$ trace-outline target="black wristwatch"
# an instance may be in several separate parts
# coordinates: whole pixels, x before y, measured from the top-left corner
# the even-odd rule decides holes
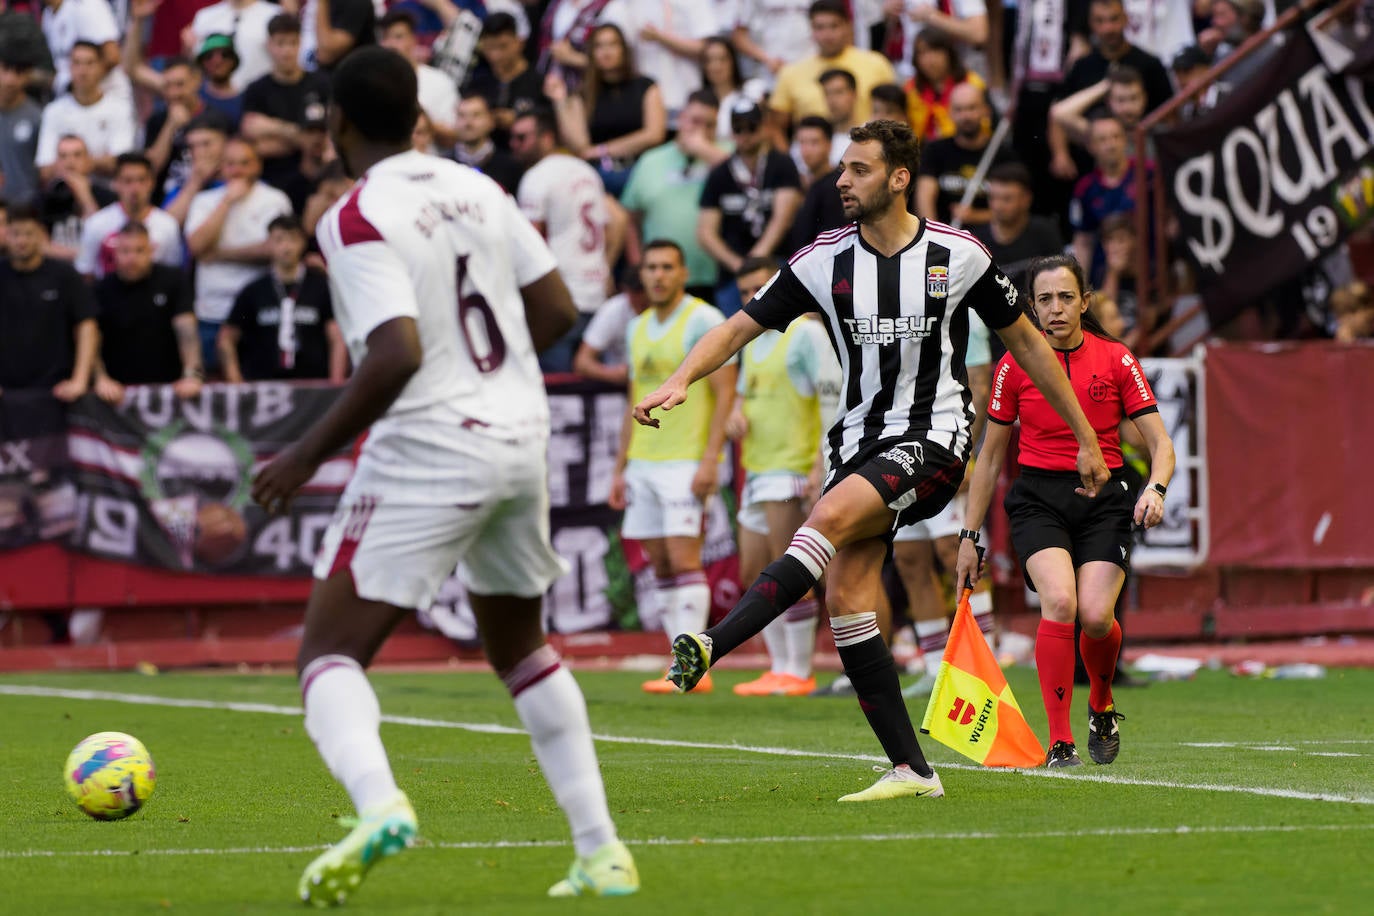
[[[1167,494],[1167,489],[1165,485],[1155,482],[1150,485],[1150,488],[1159,494],[1163,499]]]
[[[979,542],[980,535],[978,531],[961,528],[958,536],[960,541],[967,539],[972,541],[976,546]]]

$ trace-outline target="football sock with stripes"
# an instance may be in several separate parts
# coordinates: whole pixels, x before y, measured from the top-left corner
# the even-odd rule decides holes
[[[590,856],[603,845],[616,839],[616,831],[610,815],[593,742],[584,698],[572,674],[563,666],[557,652],[547,643],[500,676],[512,695],[517,714],[530,735],[533,750],[552,793],[568,819],[577,854],[582,857]]]
[[[897,670],[890,651],[878,629],[876,612],[831,617],[831,626],[844,669],[855,690],[860,707],[893,766],[908,764],[919,776],[928,777],[933,772],[921,751],[911,719],[902,696]]]
[[[1035,645],[1035,658],[1042,696],[1047,714],[1051,743],[1062,741],[1073,742],[1070,714],[1074,684],[1073,679],[1075,654],[1074,625],[1042,619],[1038,626]]]
[[[359,813],[391,799],[398,790],[379,732],[381,716],[378,700],[359,662],[344,655],[327,655],[314,659],[301,671],[302,700],[305,711],[305,728],[331,773],[342,783]]]
[[[1080,635],[1079,648],[1090,682],[1089,706],[1093,711],[1103,712],[1113,703],[1112,684],[1116,669],[1122,638],[1119,624],[1113,619],[1112,627],[1106,635],[1096,639],[1089,636],[1085,629]]]
[[[769,565],[725,618],[704,633],[712,640],[712,662],[721,658],[758,633],[803,597],[815,584],[834,555],[835,549],[823,535],[811,528],[802,527],[797,532],[784,556]]]

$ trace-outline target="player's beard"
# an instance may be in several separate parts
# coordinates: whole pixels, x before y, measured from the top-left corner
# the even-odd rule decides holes
[[[879,221],[888,214],[898,196],[884,187],[874,192],[868,199],[857,199],[853,205],[843,204],[844,218],[864,224],[869,224]]]

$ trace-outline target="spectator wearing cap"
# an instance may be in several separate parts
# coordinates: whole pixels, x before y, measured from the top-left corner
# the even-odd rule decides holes
[[[489,176],[511,195],[516,194],[522,170],[510,153],[497,147],[492,137],[495,123],[486,97],[474,92],[468,92],[457,105],[456,131],[457,142],[453,150],[453,159]]]
[[[37,195],[40,185],[39,172],[34,162],[43,111],[26,92],[34,67],[28,57],[7,47],[0,54],[0,173],[3,177],[3,194],[11,200],[27,200]]]
[[[611,0],[599,16],[602,23],[617,25],[627,40],[639,72],[654,81],[661,93],[668,117],[669,129],[676,129],[679,114],[686,103],[687,96],[702,85],[699,58],[706,38],[720,34],[727,24],[717,21],[716,11],[712,4],[698,0],[658,0],[648,3],[637,0]]]
[[[89,44],[95,48],[97,57],[101,64],[102,91],[107,95],[119,97],[132,107],[133,101],[132,88],[126,75],[120,68],[120,31],[111,6],[106,0],[43,0],[42,31],[56,68],[53,84],[54,93],[59,95],[69,90],[71,84],[70,53],[79,42]]]
[[[763,130],[763,114],[755,104],[743,103],[732,112],[732,129],[736,149],[729,159],[710,170],[701,197],[697,231],[698,242],[718,263],[715,304],[728,317],[742,307],[734,277],[746,258],[773,256],[782,245],[802,199],[799,174],[790,156],[772,149]]]
[[[41,196],[41,213],[48,235],[47,256],[70,263],[77,257],[84,222],[105,206],[115,201],[116,196],[105,184],[94,179],[93,163],[83,139],[75,135],[66,135],[57,142],[57,157],[52,169],[52,177]]]
[[[113,236],[111,270],[95,285],[94,294],[101,340],[99,360],[95,372],[95,393],[104,400],[118,404],[123,398],[126,384],[172,384],[178,397],[191,398],[199,394],[203,377],[199,338],[186,274],[179,269],[155,262],[154,247],[145,224],[136,221],[124,224]]]
[[[819,78],[822,73],[834,69],[846,70],[855,77],[858,94],[853,118],[860,124],[870,119],[870,92],[875,85],[894,82],[896,78],[891,62],[879,52],[858,49],[854,44],[854,26],[847,0],[814,0],[807,12],[817,53],[786,65],[777,73],[777,83],[769,102],[772,130],[778,143],[786,136],[789,127],[808,115],[827,116],[827,110]]]
[[[377,15],[373,0],[303,0],[299,13],[302,26],[301,63],[306,70],[330,69],[338,65],[348,53],[359,47],[375,44]]]
[[[82,138],[92,159],[94,174],[106,179],[113,174],[115,156],[135,147],[135,122],[131,107],[125,99],[105,93],[101,86],[105,68],[100,49],[92,43],[82,41],[75,44],[68,55],[71,78],[70,92],[57,98],[44,108],[35,159],[41,175],[50,179],[57,156],[57,143],[63,136],[74,135]]]
[[[114,268],[117,233],[128,223],[137,223],[143,227],[143,234],[149,238],[154,259],[160,264],[179,269],[183,260],[183,248],[180,227],[175,218],[151,204],[154,176],[151,161],[141,152],[126,152],[117,158],[113,187],[118,199],[86,219],[82,227],[75,267],[84,277],[98,279],[104,277]]]
[[[379,44],[398,53],[412,63],[416,71],[419,103],[429,122],[433,146],[445,150],[451,149],[456,142],[455,120],[459,94],[452,78],[440,69],[418,62],[419,47],[414,17],[408,11],[392,10],[379,20],[378,27]]]
[[[635,164],[620,201],[636,222],[644,239],[670,239],[682,248],[688,272],[687,287],[689,293],[708,301],[712,298],[717,270],[714,260],[697,240],[697,223],[700,201],[710,169],[730,158],[729,148],[715,139],[718,99],[711,91],[703,89],[691,94],[680,118],[678,131],[673,139],[644,153]]]
[[[327,274],[303,262],[308,240],[300,222],[291,216],[279,216],[268,225],[268,246],[272,262],[268,273],[245,286],[235,298],[233,308],[219,332],[217,344],[227,382],[292,379],[326,379],[337,384],[345,380],[347,359],[344,341],[333,315]]]
[[[1211,58],[1201,47],[1195,45],[1184,48],[1171,62],[1171,69],[1176,83],[1181,91],[1202,78],[1211,67]],[[1216,106],[1220,95],[1219,84],[1213,83],[1191,97],[1179,110],[1179,115],[1182,120],[1186,121],[1210,110]]]
[[[232,76],[233,87],[238,92],[244,91],[248,85],[268,73],[273,68],[268,48],[268,23],[281,12],[281,7],[265,0],[221,0],[196,12],[192,20],[185,43],[186,53],[205,48],[206,40],[212,36],[227,36],[238,61],[238,66]]]
[[[88,391],[99,343],[94,308],[89,289],[70,264],[44,256],[49,239],[35,204],[12,202],[6,205],[8,249],[6,262],[0,263],[0,395],[7,389],[51,389],[56,397],[70,403]]]
[[[277,217],[291,214],[291,203],[283,192],[260,181],[261,163],[252,144],[238,137],[225,143],[221,170],[224,182],[221,187],[197,193],[191,203],[184,226],[188,249],[197,262],[195,278],[195,308],[200,327],[205,366],[216,369],[215,339],[220,325],[228,317],[238,292],[264,273],[272,253],[268,240],[268,225]]]
[[[478,45],[478,52],[487,66],[474,74],[470,83],[470,91],[482,95],[486,100],[495,120],[494,141],[503,148],[508,147],[510,129],[515,117],[549,103],[543,91],[543,77],[531,66],[523,53],[523,45],[519,37],[515,18],[507,13],[493,13],[486,18]]]
[[[601,24],[592,31],[590,42],[590,59],[580,92],[570,94],[564,80],[553,72],[545,82],[545,92],[555,107],[561,137],[574,154],[590,162],[601,176],[608,192],[618,197],[628,181],[629,171],[638,155],[667,139],[667,112],[660,89],[653,80],[638,73],[632,53],[620,28],[611,24]]]
[[[163,206],[183,228],[192,202],[199,192],[222,186],[221,170],[224,148],[229,136],[225,120],[217,111],[209,110],[194,118],[185,128],[185,139],[189,163],[181,183],[170,191],[164,199]]]
[[[207,37],[200,46],[196,56],[196,63],[200,66],[204,79],[202,97],[206,105],[220,114],[225,120],[230,133],[237,133],[243,114],[243,92],[234,84],[234,76],[239,66],[239,59],[231,36],[215,34]]]
[[[330,95],[329,79],[324,73],[305,71],[299,64],[300,22],[294,15],[283,13],[273,17],[268,24],[268,48],[272,70],[244,89],[242,135],[254,144],[262,160],[262,181],[285,191],[298,173],[304,143],[306,122],[321,122],[325,116]]]

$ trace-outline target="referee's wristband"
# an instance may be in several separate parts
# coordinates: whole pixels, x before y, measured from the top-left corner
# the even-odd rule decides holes
[[[1167,494],[1167,490],[1166,486],[1155,481],[1154,483],[1150,484],[1150,488],[1159,494],[1163,499]]]
[[[979,542],[979,532],[967,529],[960,529],[958,537],[960,541],[967,539],[972,541],[976,546]]]

